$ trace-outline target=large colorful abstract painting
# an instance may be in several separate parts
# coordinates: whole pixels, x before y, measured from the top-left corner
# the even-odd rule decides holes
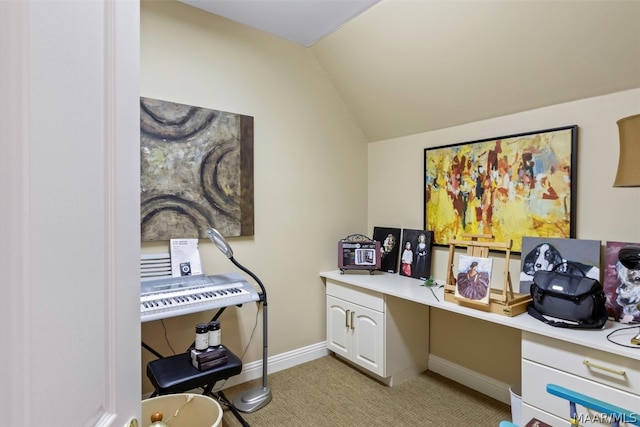
[[[205,230],[213,226],[225,236],[237,236],[254,235],[253,184],[253,117],[148,98],[140,98],[141,148],[141,227],[142,241],[168,240],[172,238],[206,238]]]
[[[434,245],[447,245],[451,238],[465,234],[479,234],[492,235],[497,242],[513,241],[512,252],[520,253],[522,236],[569,238],[575,236],[575,203],[577,126],[564,127],[425,149],[424,166],[424,217],[425,229],[434,231]]]

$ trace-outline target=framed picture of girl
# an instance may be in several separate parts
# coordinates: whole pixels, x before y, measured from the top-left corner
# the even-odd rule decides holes
[[[400,274],[406,276],[418,279],[425,280],[430,277],[432,252],[433,232],[426,230],[403,229],[400,263]]]

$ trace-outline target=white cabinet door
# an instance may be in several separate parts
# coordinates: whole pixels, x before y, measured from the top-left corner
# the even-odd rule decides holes
[[[352,348],[352,358],[353,362],[363,367],[380,376],[384,376],[384,314],[380,312],[363,307],[354,305]]]
[[[347,322],[347,312],[349,303],[327,295],[327,348],[332,351],[341,356],[350,359],[349,343],[351,339],[351,334]]]
[[[377,375],[384,376],[384,314],[380,312],[337,298],[327,295],[327,345],[328,349]]]

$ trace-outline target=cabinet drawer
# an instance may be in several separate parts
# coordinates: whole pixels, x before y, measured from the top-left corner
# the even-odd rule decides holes
[[[520,425],[524,426],[531,420],[534,418],[548,424],[552,426],[568,426],[568,416],[563,419],[552,415],[539,409],[523,403],[522,406],[522,417]]]
[[[570,416],[570,406],[569,401],[550,394],[546,391],[547,383],[553,383],[603,401],[632,411],[640,408],[640,396],[631,394],[605,385],[547,367],[524,359],[522,365],[522,399],[526,404],[567,420]],[[593,421],[595,413],[577,404],[577,411],[584,416],[589,415]],[[580,424],[587,426],[606,426],[607,424],[596,422],[591,423],[587,422]]]
[[[552,368],[579,376],[589,380],[597,382],[632,393],[640,394],[640,364],[633,359],[606,352],[535,334],[523,332],[522,347],[522,358],[533,361]]]
[[[367,307],[380,312],[384,312],[384,295],[378,292],[372,291],[367,289],[354,287],[346,284],[327,279],[326,284],[326,294]]]

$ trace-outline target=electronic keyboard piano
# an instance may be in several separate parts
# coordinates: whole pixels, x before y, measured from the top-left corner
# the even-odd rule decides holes
[[[204,275],[162,278],[141,282],[140,306],[141,316],[141,322],[144,322],[236,305],[260,300],[260,295],[240,274],[234,273],[208,276]]]

